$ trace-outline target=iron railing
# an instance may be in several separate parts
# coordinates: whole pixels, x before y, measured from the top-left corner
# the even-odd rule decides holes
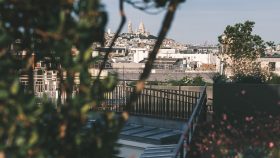
[[[201,95],[201,92],[192,91],[174,90],[164,90],[148,88],[145,88],[141,93],[138,98],[131,106],[129,112],[131,114],[144,116],[148,116],[160,118],[175,119],[186,120],[191,117],[196,105],[198,100]],[[102,107],[104,109],[118,112],[122,112],[128,100],[133,92],[134,87],[123,85],[115,87],[114,91],[110,92],[104,94],[105,100]]]
[[[191,142],[193,135],[195,131],[196,126],[201,119],[206,119],[206,111],[207,109],[206,104],[207,98],[206,89],[206,85],[203,91],[198,99],[197,103],[191,115],[191,116],[185,126],[182,134],[180,138],[176,147],[173,152],[174,158],[187,158],[188,156],[187,150]]]

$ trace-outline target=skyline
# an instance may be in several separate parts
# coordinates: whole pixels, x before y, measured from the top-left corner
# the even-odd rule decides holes
[[[221,0],[214,0],[210,1],[204,0],[189,0],[180,5],[175,16],[172,26],[167,36],[179,42],[191,44],[202,44],[206,43],[211,44],[217,44],[218,42],[217,37],[222,34],[227,25],[233,25],[236,23],[242,23],[248,20],[255,22],[254,33],[260,35],[264,41],[273,41],[277,44],[280,43],[280,16],[280,11],[277,7],[280,6],[280,0],[269,0],[269,3],[262,0],[227,0],[229,1]],[[151,15],[138,10],[127,4],[124,5],[127,18],[126,24],[122,31],[123,32],[127,32],[127,25],[128,21],[132,22],[134,31],[138,27],[141,21],[143,21],[147,30],[153,35],[157,35],[160,26],[165,13],[164,11],[156,15]],[[114,0],[104,0],[103,3],[105,6],[106,11],[108,11],[109,20],[106,28],[110,28],[112,32],[115,32],[120,21],[118,9],[118,1]]]

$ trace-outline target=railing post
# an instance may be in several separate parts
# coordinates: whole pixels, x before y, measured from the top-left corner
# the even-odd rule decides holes
[[[155,99],[156,101],[155,91],[153,91],[153,96],[152,94],[153,98],[152,100],[154,101],[152,103],[154,108],[152,110],[151,114],[154,115],[156,110],[156,103]]]
[[[191,107],[193,99],[192,92],[187,92],[189,96],[187,98],[188,102],[187,103],[187,118],[189,119],[191,115],[191,109],[192,111]]]
[[[160,109],[159,115],[160,114],[162,117],[163,111],[164,107],[163,109],[164,103],[164,99],[163,94],[164,96],[163,91],[160,91],[160,100],[161,100],[159,109]]]
[[[182,113],[181,111],[182,115],[183,116],[181,117],[186,118],[188,113],[187,108],[187,103],[188,101],[186,97],[186,93],[187,92],[183,91],[182,92],[183,97],[182,95],[183,99],[182,108]]]
[[[180,158],[184,158],[184,143],[183,143],[180,149]]]
[[[111,98],[112,102],[112,108],[116,108],[116,111],[120,111],[118,108],[118,107],[120,104],[119,103],[118,96],[120,89],[118,85],[114,91],[113,90],[109,98]]]
[[[145,91],[143,90],[145,90],[144,88],[141,92],[141,101],[140,105],[141,109],[141,113],[142,115],[146,113],[145,111],[146,109],[145,105],[146,106],[144,102],[145,96]]]
[[[159,96],[159,91],[157,91],[156,94],[156,108],[155,113],[157,117],[159,113],[159,105],[160,107],[159,103],[160,105]]]
[[[126,104],[127,108],[129,108],[125,110],[127,110],[131,113],[132,112],[135,110],[135,103],[130,105],[127,105],[128,101],[129,103],[130,101],[131,100],[127,100]],[[130,95],[128,94],[131,94],[131,87],[127,87],[126,94],[127,92],[126,97],[127,95],[127,99],[129,99]],[[127,107],[129,106],[131,106],[131,107]]]
[[[207,97],[206,88],[204,92],[202,92],[202,94],[204,99],[202,100],[201,101],[202,106],[201,104],[202,107],[200,116],[201,115],[200,119],[198,120],[200,121],[207,121],[207,109],[208,111],[207,106]]]
[[[167,96],[166,107],[166,111],[165,115],[168,117],[172,116],[171,115],[170,108],[170,95],[171,97],[170,93],[167,92],[166,94]]]

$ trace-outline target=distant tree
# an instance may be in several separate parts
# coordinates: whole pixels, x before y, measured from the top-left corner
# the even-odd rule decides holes
[[[234,77],[253,76],[258,76],[262,74],[262,71],[260,70],[260,66],[256,59],[264,55],[265,51],[265,44],[261,37],[257,35],[252,34],[253,28],[255,23],[251,21],[247,21],[243,23],[238,23],[233,26],[227,26],[223,34],[218,37],[219,43],[221,44],[222,50],[219,55],[224,59],[225,64],[227,68],[231,69]],[[237,79],[238,80],[241,78]]]
[[[182,79],[178,80],[170,80],[166,83],[170,83],[173,86],[203,86],[207,83],[206,82],[201,76],[196,76],[192,78],[191,78],[187,76],[183,77]]]
[[[271,52],[272,51],[276,50],[276,46],[275,42],[271,41],[267,41],[269,42],[266,42],[266,45],[271,48]]]
[[[123,112],[120,116],[110,112],[101,112],[98,121],[94,124],[94,128],[87,130],[82,130],[90,116],[95,116],[99,114],[96,110],[104,98],[104,93],[113,90],[117,83],[117,75],[110,75],[102,81],[99,77],[109,56],[110,51],[126,20],[123,3],[126,2],[141,10],[146,11],[151,8],[168,8],[154,48],[150,54],[143,73],[136,85],[143,83],[149,75],[158,50],[170,27],[177,7],[184,0],[144,0],[140,3],[132,0],[119,0],[119,9],[121,20],[119,27],[105,55],[100,58],[103,60],[98,78],[93,81],[88,71],[89,66],[95,63],[97,59],[91,58],[91,46],[94,41],[104,45],[104,31],[108,19],[106,11],[100,0],[49,0],[45,1],[39,0],[0,0],[0,122],[0,157],[17,158],[110,158],[117,154],[116,142],[121,128],[128,116],[127,112]],[[33,90],[32,53],[36,52],[36,61],[48,56],[60,58],[61,69],[59,67],[60,89],[66,90],[67,98],[64,104],[58,103],[58,109],[49,101],[43,98],[37,105]],[[12,55],[10,45],[20,38],[22,42],[18,51],[26,50],[27,55],[18,65],[18,59]],[[28,72],[29,84],[26,91],[19,82],[19,70]],[[79,94],[72,96],[75,74],[80,74]],[[136,86],[130,104],[144,88]],[[80,52],[75,56],[71,55],[73,46]],[[66,73],[66,79],[62,75]],[[90,108],[95,109],[90,112]]]
[[[202,78],[204,77],[198,76],[195,77],[191,80],[193,80],[192,84],[195,86],[202,86],[206,84],[205,80]]]

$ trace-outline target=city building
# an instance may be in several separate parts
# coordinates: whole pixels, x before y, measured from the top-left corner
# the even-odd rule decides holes
[[[59,95],[59,83],[58,70],[56,69],[49,69],[52,67],[52,63],[51,63],[47,61],[49,59],[47,59],[43,61],[38,61],[35,66],[33,72],[33,78],[34,84],[33,82],[34,88],[34,93],[36,97],[40,97],[40,98],[45,96],[50,99],[54,102],[58,99]]]
[[[280,75],[280,58],[278,57],[279,58],[273,57],[275,58],[271,57],[261,57],[263,58],[258,58],[258,60],[256,61],[260,62],[261,68],[271,73],[273,73],[279,75]]]

